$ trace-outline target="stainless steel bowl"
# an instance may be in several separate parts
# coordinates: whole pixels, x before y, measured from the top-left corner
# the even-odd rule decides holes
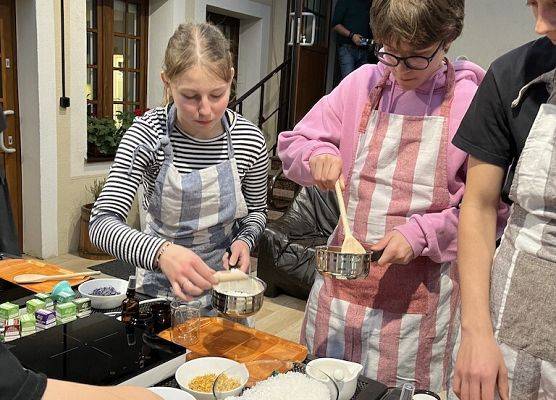
[[[258,278],[249,276],[246,280],[227,282],[223,282],[212,288],[212,307],[220,313],[232,317],[247,317],[256,314],[261,308],[263,303],[264,295],[266,288],[266,283]]]
[[[369,250],[364,254],[341,253],[341,246],[316,246],[316,268],[318,272],[325,276],[330,276],[339,279],[358,279],[367,277],[370,271],[371,262],[377,261],[383,252],[374,252]]]

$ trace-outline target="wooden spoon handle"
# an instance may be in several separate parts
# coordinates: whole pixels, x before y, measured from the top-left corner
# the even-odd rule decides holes
[[[242,271],[236,268],[225,271],[218,271],[212,276],[219,282],[217,283],[225,282],[243,280],[248,279],[248,275],[246,274]]]
[[[345,236],[352,236],[351,232],[347,218],[347,215],[345,206],[343,198],[343,195],[339,180],[337,180],[335,184],[335,190],[341,217],[342,222],[344,229]]]
[[[102,272],[98,271],[92,271],[88,272],[80,272],[68,274],[62,274],[58,275],[46,276],[46,280],[47,280],[68,279],[77,277],[88,276],[98,275]]]

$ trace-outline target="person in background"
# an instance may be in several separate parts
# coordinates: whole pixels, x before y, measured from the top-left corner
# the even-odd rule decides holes
[[[137,291],[152,296],[175,296],[186,299],[199,295],[206,312],[210,310],[210,295],[207,291],[216,283],[213,272],[235,265],[247,273],[250,263],[250,251],[265,228],[268,166],[268,155],[264,136],[258,127],[237,113],[227,108],[234,74],[233,62],[228,41],[217,27],[208,23],[180,25],[168,42],[161,75],[167,97],[167,105],[153,108],[135,120],[122,139],[104,187],[92,210],[89,230],[92,242],[105,251],[137,267]],[[146,191],[142,205],[147,212],[145,230],[141,232],[127,225],[126,219],[140,183]]]
[[[4,344],[0,342],[0,364],[2,372],[0,376],[0,400],[94,400],[98,399],[107,400],[125,400],[130,399],[153,400],[162,400],[161,398],[145,388],[126,386],[109,387],[93,386],[64,381],[49,379],[44,375],[24,368],[17,359],[7,348]]]
[[[347,75],[368,62],[369,52],[370,45],[372,41],[372,35],[369,22],[369,14],[372,0],[339,0],[336,4],[332,20],[332,25],[337,37],[337,53],[339,62],[341,79],[344,79]]]
[[[490,400],[497,398],[517,400],[556,399],[556,86],[556,3],[552,0],[530,0],[526,3],[531,7],[536,20],[535,31],[543,37],[515,49],[492,63],[454,139],[454,145],[470,154],[466,188],[461,210],[458,240],[459,245],[458,262],[461,280],[462,304],[462,338],[457,357],[453,389],[462,400]],[[508,224],[498,248],[495,253],[496,206],[501,194],[508,203],[513,203]]]
[[[394,387],[410,381],[418,388],[440,392],[449,390],[452,372],[452,355],[459,331],[458,309],[459,291],[456,264],[459,205],[463,195],[467,154],[450,143],[484,75],[484,69],[468,61],[458,61],[453,64],[446,58],[446,53],[463,29],[464,0],[374,0],[371,9],[372,32],[383,47],[377,48],[378,64],[365,65],[348,76],[331,93],[320,100],[292,131],[280,133],[278,151],[287,177],[302,185],[333,189],[336,181],[345,182],[344,194],[348,222],[356,239],[372,250],[384,252],[377,263],[373,263],[368,278],[344,281],[317,275],[307,304],[301,338],[311,353],[320,357],[334,357],[362,363],[366,376]],[[345,237],[340,224],[329,240],[330,245],[340,245]]]

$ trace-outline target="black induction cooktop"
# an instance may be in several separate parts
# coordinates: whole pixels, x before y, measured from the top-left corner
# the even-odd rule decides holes
[[[103,385],[131,384],[142,386],[153,385],[173,375],[178,367],[185,361],[185,349],[161,338],[151,335],[136,327],[129,328],[114,318],[99,314],[92,314],[91,316],[51,328],[9,343],[10,350],[25,367],[45,374],[50,378],[59,379],[88,384]]]
[[[0,278],[0,303],[9,302],[13,302],[16,300],[29,296],[34,295],[34,292],[30,290],[18,285]]]

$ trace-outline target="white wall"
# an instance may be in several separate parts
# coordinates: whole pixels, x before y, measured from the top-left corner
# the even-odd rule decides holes
[[[240,19],[240,31],[238,55],[237,96],[239,97],[255,85],[267,74],[268,70],[272,8],[270,5],[250,0],[198,0],[195,17],[197,21],[206,21],[206,8],[225,15],[229,15]],[[259,93],[255,93],[243,104],[243,115],[256,123],[258,116]]]
[[[147,107],[152,108],[162,104],[163,94],[163,87],[160,76],[165,51],[168,40],[172,35],[178,25],[187,21],[186,15],[191,15],[186,9],[187,3],[182,0],[150,0],[149,5],[149,24],[147,80]]]
[[[451,59],[464,54],[471,60],[484,68],[488,67],[492,61],[510,50],[538,37],[534,31],[534,21],[530,8],[526,7],[524,0],[466,0],[466,12],[464,30],[462,36],[453,44],[449,54]]]
[[[24,252],[31,255],[45,258],[57,255],[58,251],[57,222],[57,128],[56,65],[53,55],[55,54],[55,2],[51,0],[43,0],[39,2],[31,0],[21,0],[16,2],[18,72],[19,114],[22,149],[22,183]]]

